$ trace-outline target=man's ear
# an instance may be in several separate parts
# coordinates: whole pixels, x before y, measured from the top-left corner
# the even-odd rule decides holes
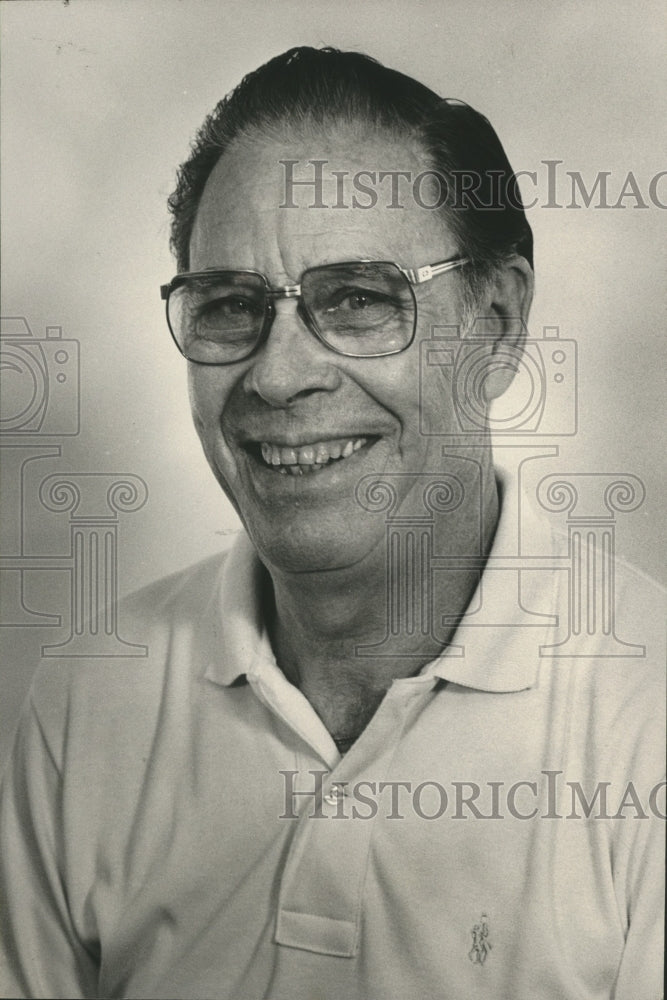
[[[487,315],[493,317],[493,344],[489,359],[489,366],[484,379],[484,395],[487,403],[500,396],[507,390],[515,375],[528,334],[527,323],[534,290],[534,276],[533,271],[526,259],[515,254],[499,268],[495,278],[491,284],[486,299]]]

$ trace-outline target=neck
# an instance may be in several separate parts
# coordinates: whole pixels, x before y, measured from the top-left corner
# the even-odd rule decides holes
[[[289,680],[302,690],[335,738],[355,736],[369,720],[394,679],[418,673],[447,646],[477,587],[482,562],[490,549],[498,518],[499,502],[495,478],[484,493],[481,510],[462,512],[456,523],[449,522],[441,533],[445,542],[438,547],[439,572],[428,572],[428,586],[421,585],[422,575],[403,558],[391,560],[385,538],[356,565],[322,572],[288,573],[272,570],[273,612],[269,617],[269,629],[277,661]],[[447,557],[481,556],[479,564],[465,568],[446,569]],[[444,614],[448,625],[439,625]]]

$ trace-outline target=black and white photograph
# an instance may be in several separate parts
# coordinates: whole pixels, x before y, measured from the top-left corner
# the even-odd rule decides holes
[[[665,555],[665,70],[667,27],[661,3],[447,0],[17,0],[0,5],[2,294],[0,314],[0,997],[183,1000],[662,1000],[664,975],[666,562]]]

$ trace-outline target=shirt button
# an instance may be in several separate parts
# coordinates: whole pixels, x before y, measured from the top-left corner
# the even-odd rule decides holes
[[[341,786],[337,785],[332,785],[330,791],[323,796],[324,801],[333,806],[340,799],[344,798],[346,795],[345,789]]]

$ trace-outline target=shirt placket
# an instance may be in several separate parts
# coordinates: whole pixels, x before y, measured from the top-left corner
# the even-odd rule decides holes
[[[382,783],[387,782],[399,741],[431,696],[437,680],[429,677],[417,677],[395,682],[367,728],[345,757],[329,773],[313,772],[312,796],[302,806],[282,874],[274,940],[281,946],[327,955],[351,958],[357,953],[360,935],[364,886],[375,820],[385,800],[380,795]],[[373,814],[357,808],[355,788],[360,786],[377,796],[378,809]]]

